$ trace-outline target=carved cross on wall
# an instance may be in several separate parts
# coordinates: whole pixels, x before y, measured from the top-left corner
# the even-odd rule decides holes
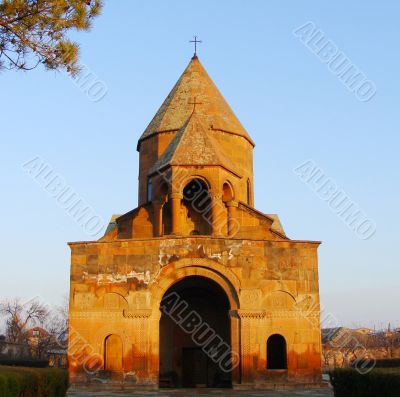
[[[197,97],[194,97],[194,101],[193,102],[189,102],[190,105],[193,105],[193,111],[194,113],[196,109],[196,105],[201,105],[204,103],[198,102],[197,101]]]

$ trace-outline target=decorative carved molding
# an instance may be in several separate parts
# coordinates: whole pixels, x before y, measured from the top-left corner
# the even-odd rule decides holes
[[[144,309],[130,310],[124,309],[123,312],[123,316],[126,318],[148,318],[151,316],[152,312],[152,310],[150,309]]]
[[[237,313],[240,318],[249,319],[261,319],[265,317],[266,313],[264,310],[243,310],[239,309],[238,311],[237,309]]]
[[[108,310],[110,311],[78,311],[70,312],[69,317],[72,319],[80,320],[81,319],[100,319],[121,318],[122,316],[122,310],[114,311]]]
[[[321,312],[317,311],[312,311],[308,312],[308,311],[304,312],[295,310],[288,311],[290,310],[282,310],[280,311],[270,311],[266,312],[266,317],[269,318],[302,318],[319,317]]]

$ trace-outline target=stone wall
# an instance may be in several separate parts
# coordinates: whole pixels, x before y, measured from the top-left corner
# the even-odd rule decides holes
[[[103,370],[105,339],[112,334],[119,335],[122,340],[122,372],[109,375],[118,379],[123,378],[138,385],[158,386],[159,358],[159,336],[160,302],[165,292],[178,281],[190,276],[201,276],[217,282],[224,290],[230,302],[231,334],[232,351],[237,351],[240,357],[240,370],[235,371],[233,384],[262,384],[271,380],[271,371],[267,370],[266,355],[266,343],[269,336],[277,333],[283,335],[287,343],[288,367],[282,376],[284,381],[311,382],[318,380],[321,361],[317,256],[318,243],[285,240],[271,241],[201,237],[187,238],[161,238],[70,243],[72,253],[71,268],[70,313],[70,372],[72,382],[87,382],[91,378],[99,376],[95,369]],[[84,369],[92,366],[94,374],[90,377]]]

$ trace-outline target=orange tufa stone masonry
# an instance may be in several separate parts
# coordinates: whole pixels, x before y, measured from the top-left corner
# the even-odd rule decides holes
[[[317,385],[321,380],[321,346],[317,251],[320,242],[288,239],[276,215],[264,214],[253,207],[253,142],[195,55],[139,140],[137,147],[140,159],[138,207],[123,215],[113,217],[104,236],[96,241],[69,243],[71,250],[69,365],[70,382],[75,385],[100,383],[128,388],[189,387],[219,387],[250,388],[291,387]]]

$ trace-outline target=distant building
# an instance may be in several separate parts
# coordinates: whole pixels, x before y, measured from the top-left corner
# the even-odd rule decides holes
[[[68,358],[67,349],[54,349],[52,350],[48,350],[47,353],[47,357],[49,361],[49,367],[63,368],[67,368],[68,366]]]
[[[25,345],[8,341],[7,340],[5,335],[0,335],[0,357],[5,358],[15,358],[23,356],[27,356],[29,353],[29,349],[27,345]]]
[[[17,360],[19,359],[48,361],[48,365],[52,367],[59,367],[66,368],[68,359],[67,350],[64,346],[66,346],[66,341],[58,340],[41,327],[34,327],[27,330],[23,344],[8,341],[4,335],[0,335],[0,358],[6,359]]]
[[[344,327],[322,329],[322,348],[323,364],[326,368],[339,367],[347,367],[357,365],[360,367],[367,363],[371,363],[375,360],[384,359],[400,358],[400,334],[393,332],[381,331],[377,332],[367,328],[352,329]]]
[[[374,332],[372,329],[368,328],[358,328],[354,330],[355,332],[366,335],[371,334]]]

